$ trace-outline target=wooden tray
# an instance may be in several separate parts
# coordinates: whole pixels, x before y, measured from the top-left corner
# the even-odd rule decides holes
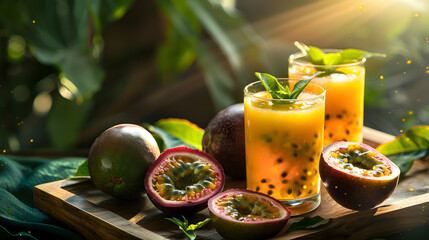
[[[78,183],[70,181],[62,180],[36,186],[34,190],[34,200],[35,206],[45,213],[63,222],[89,239],[186,239],[185,235],[173,224],[164,219],[164,215],[150,203],[146,196],[140,200],[126,202],[115,199],[96,189],[90,181]],[[413,175],[402,180],[390,198],[380,206],[366,211],[359,212],[346,209],[334,202],[327,193],[323,185],[321,190],[322,200],[321,205],[314,211],[303,216],[291,218],[281,233],[277,235],[276,239],[364,239],[389,235],[400,232],[429,223],[429,162],[417,160],[407,176]],[[290,224],[299,220],[305,216],[318,216],[325,218],[333,218],[328,225],[310,230],[299,230],[286,234],[285,233]],[[392,136],[366,127],[364,133],[365,142],[373,146],[389,141],[394,138]],[[204,227],[196,231],[198,239],[222,239],[209,223]],[[209,216],[207,208],[189,219],[193,223],[202,220]],[[241,181],[227,181],[225,188],[237,187],[245,188],[245,183]]]

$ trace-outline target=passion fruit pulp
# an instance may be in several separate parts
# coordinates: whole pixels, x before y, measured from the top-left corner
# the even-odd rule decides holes
[[[364,210],[372,208],[384,202],[392,194],[396,187],[399,179],[400,171],[396,165],[386,157],[373,148],[366,144],[360,143],[344,142],[343,141],[333,143],[324,148],[319,165],[320,176],[325,187],[332,198],[338,203],[344,207],[354,210]]]
[[[223,170],[220,164],[214,159],[206,153],[192,148],[182,146],[168,149],[164,151],[152,165],[148,171],[144,181],[148,197],[155,206],[166,214],[175,216],[184,215],[188,216],[201,210],[207,207],[207,200],[222,190],[225,182],[225,178]]]
[[[140,197],[145,190],[144,183],[144,177],[149,167],[160,154],[158,146],[152,135],[142,127],[134,124],[121,124],[112,127],[106,130],[95,140],[90,149],[88,159],[88,168],[91,179],[96,187],[102,191],[112,196],[122,199],[134,199]]]
[[[286,224],[291,215],[290,211],[279,201],[267,195],[247,190],[237,189],[231,189],[218,194],[209,200],[208,205],[214,228],[223,238],[236,240],[243,239],[264,239],[274,236],[280,232]]]

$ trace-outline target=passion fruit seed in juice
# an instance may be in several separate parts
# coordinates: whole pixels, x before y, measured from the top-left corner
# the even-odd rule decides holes
[[[362,142],[363,138],[362,132],[363,124],[363,110],[365,75],[365,69],[362,62],[358,62],[341,67],[337,67],[335,72],[327,75],[314,78],[312,82],[322,85],[326,90],[326,103],[325,124],[324,147],[334,142],[339,141]],[[300,58],[298,59],[293,58],[292,55],[290,60],[289,69],[289,77],[294,78],[303,78],[311,76],[314,72],[318,71],[316,66]]]
[[[276,106],[269,108],[262,108],[260,103],[245,99],[246,117],[253,120],[247,123],[247,133],[248,148],[247,152],[248,160],[247,171],[249,172],[247,182],[248,189],[267,194],[277,199],[286,200],[309,197],[317,193],[320,185],[317,167],[319,158],[321,151],[321,145],[323,133],[323,121],[315,121],[315,119],[323,119],[324,112],[323,104],[318,103],[313,106],[286,105]],[[302,94],[303,98],[307,94]],[[261,92],[259,96],[264,95]],[[272,111],[274,107],[276,111]]]
[[[247,179],[247,189],[263,193],[282,201],[302,199],[318,196],[320,185],[318,167],[322,146],[323,137],[324,99],[317,94],[315,90],[310,87],[307,91],[303,92],[296,101],[283,104],[270,101],[268,92],[262,91],[244,97],[245,115],[246,165]],[[301,213],[292,211],[294,215]]]

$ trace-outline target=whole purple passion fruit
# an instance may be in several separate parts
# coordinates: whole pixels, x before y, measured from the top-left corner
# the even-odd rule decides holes
[[[206,153],[192,148],[182,146],[165,150],[152,165],[148,171],[144,182],[148,197],[155,206],[166,214],[175,216],[184,215],[188,216],[201,210],[207,207],[207,200],[222,190],[225,182],[225,176],[221,165],[214,159]]]
[[[229,189],[213,197],[209,200],[208,205],[214,228],[223,238],[236,240],[243,239],[247,240],[256,239],[264,239],[274,236],[280,232],[287,222],[291,215],[290,211],[279,201],[267,195],[247,190],[237,189]]]
[[[372,208],[384,202],[393,192],[397,185],[399,179],[400,171],[396,165],[376,150],[368,145],[342,141],[333,143],[324,148],[319,165],[320,175],[323,183],[331,197],[338,203],[344,207],[354,210],[364,210]]]
[[[244,107],[243,102],[239,104],[235,104],[219,112],[209,123],[205,130],[202,142],[203,151],[204,151],[220,162],[224,169],[226,175],[238,179],[246,179],[245,161],[244,114]]]
[[[90,176],[95,186],[102,191],[112,196],[122,199],[134,199],[140,197],[145,190],[144,185],[144,178],[146,173],[150,166],[161,153],[154,138],[147,130],[140,126],[131,124],[121,124],[112,127],[106,130],[95,140],[90,149],[88,159],[88,167]]]

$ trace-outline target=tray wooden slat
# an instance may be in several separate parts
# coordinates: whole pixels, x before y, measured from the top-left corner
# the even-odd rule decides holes
[[[113,198],[96,189],[90,181],[80,183],[63,180],[36,186],[34,190],[34,204],[43,212],[63,222],[80,233],[88,239],[186,239],[185,235],[173,224],[165,220],[163,214],[150,203],[146,196],[136,201],[121,201]],[[401,181],[390,198],[383,204],[370,210],[357,212],[342,207],[333,201],[327,193],[325,187],[321,187],[322,203],[316,210],[303,216],[291,218],[283,230],[275,239],[363,239],[384,236],[424,225],[429,224],[429,177],[428,173],[429,165],[427,161],[416,161],[409,173]],[[285,234],[289,225],[305,216],[315,216],[317,215],[332,219],[329,224],[319,228],[310,230],[299,230]],[[364,127],[364,142],[374,147],[394,139],[392,135]],[[196,231],[199,239],[222,239],[209,223],[208,225]],[[208,210],[205,209],[189,219],[193,223],[204,219],[209,216]],[[245,188],[245,182],[228,180],[224,188]]]

